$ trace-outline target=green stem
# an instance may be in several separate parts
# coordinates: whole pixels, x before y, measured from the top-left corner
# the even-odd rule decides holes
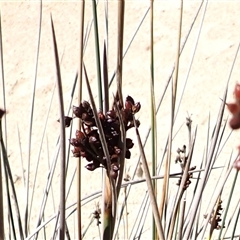
[[[100,59],[99,42],[98,25],[97,14],[96,5],[96,1],[94,0],[92,0],[93,19],[94,29],[95,38],[95,42],[96,60],[97,75],[98,79],[98,90],[99,104],[99,108],[102,109],[103,109],[103,105],[102,88],[101,71],[100,63]]]

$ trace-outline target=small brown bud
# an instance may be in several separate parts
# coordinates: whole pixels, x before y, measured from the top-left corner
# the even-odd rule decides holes
[[[233,167],[237,169],[235,170],[238,170],[239,172],[240,168],[240,159],[238,159],[233,163]]]
[[[97,142],[97,141],[96,137],[92,136],[91,137],[90,135],[89,140],[90,145],[92,143],[93,144]]]
[[[93,171],[100,166],[96,165],[98,164],[93,163],[90,163],[86,165],[85,168],[90,171]]]
[[[74,157],[80,157],[80,153],[79,148],[74,147],[74,149],[72,151]]]
[[[80,147],[81,145],[80,141],[74,138],[70,139],[69,140],[70,144],[74,146],[75,147]]]
[[[116,172],[112,170],[110,170],[110,176],[114,179],[116,180],[118,176],[118,172]]]
[[[0,120],[6,112],[5,110],[1,109],[0,110]]]
[[[82,106],[88,113],[91,109],[92,110],[90,105],[89,102],[85,101],[84,100],[82,104],[81,102],[81,105],[79,106]]]
[[[75,135],[77,140],[81,140],[85,137],[83,132],[79,131],[81,130],[76,130],[76,131]]]
[[[131,140],[133,139],[127,138],[126,139],[126,147],[127,149],[131,149],[134,145],[133,141]]]
[[[102,121],[106,120],[105,119],[105,117],[102,111],[99,111],[98,114],[99,119]]]
[[[128,150],[126,150],[125,157],[126,159],[130,159],[131,155],[131,152]]]
[[[80,108],[80,107],[73,106],[73,113],[76,117],[81,118],[82,116],[82,112]]]
[[[116,146],[114,146],[114,150],[115,154],[119,155],[121,152],[121,150]]]
[[[137,103],[136,104],[132,106],[132,111],[134,114],[138,112],[140,110],[141,106],[141,104],[139,102]]]
[[[106,114],[108,118],[110,118],[115,119],[116,117],[116,112],[113,110],[109,110]]]
[[[239,129],[240,127],[240,115],[239,114],[235,114],[235,116],[234,114],[229,122],[230,127],[234,130]]]
[[[135,104],[134,99],[130,96],[129,95],[126,97],[126,101],[130,102],[133,106]]]
[[[69,127],[71,123],[72,119],[72,117],[65,116],[64,119],[65,123],[65,127]],[[60,122],[60,119],[59,119],[56,121]]]

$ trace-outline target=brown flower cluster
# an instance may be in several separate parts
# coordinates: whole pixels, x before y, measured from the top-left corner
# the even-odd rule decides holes
[[[178,148],[177,151],[178,154],[176,158],[175,163],[180,163],[181,168],[182,170],[182,174],[184,173],[186,165],[188,158],[188,156],[186,156],[186,146],[184,145],[182,149]],[[195,170],[196,168],[196,166],[194,166],[189,168],[187,178],[184,184],[183,189],[186,190],[189,186],[191,184],[191,180],[189,180],[193,177],[193,173],[191,171]],[[182,180],[182,176],[181,176],[178,181],[176,185],[180,186]]]
[[[240,128],[240,84],[237,83],[235,86],[234,92],[235,102],[226,104],[228,109],[232,115],[232,116],[229,122],[230,127],[234,130],[236,130]],[[240,157],[235,161],[233,166],[239,171],[240,169]],[[240,146],[238,147],[239,151],[239,156],[240,154]]]
[[[213,210],[210,217],[209,222],[212,226],[213,229],[217,229],[217,230],[221,229],[221,227],[220,222],[222,221],[221,217],[223,208],[222,207],[222,200],[219,200],[217,203],[217,207],[216,211]],[[206,218],[207,216],[208,215],[203,216]],[[225,228],[225,226],[222,227]]]
[[[92,108],[88,102],[84,101],[78,106],[73,106],[73,113],[76,118],[80,118],[82,121],[82,131],[78,130],[76,131],[75,138],[70,139],[70,144],[74,147],[72,151],[75,158],[76,157],[83,157],[89,162],[86,166],[87,169],[91,171],[95,170],[96,168],[103,167],[107,169],[107,159],[104,153],[98,130]],[[107,145],[111,163],[110,176],[115,179],[117,178],[121,163],[119,162],[121,151],[122,151],[120,137],[121,137],[120,122],[117,112],[117,109],[113,108],[104,114],[101,110],[97,113],[101,123]],[[133,115],[139,111],[141,107],[140,103],[135,103],[132,97],[128,96],[126,99],[124,108],[117,102],[124,125],[126,131],[134,126]],[[126,147],[125,158],[129,159],[131,156],[130,150],[134,144],[131,138],[126,138]],[[70,117],[66,117],[65,120],[66,126],[69,125],[72,119]],[[136,120],[137,128],[141,123],[137,120]]]

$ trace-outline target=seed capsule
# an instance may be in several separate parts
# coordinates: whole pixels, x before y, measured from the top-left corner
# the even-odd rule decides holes
[[[141,104],[139,102],[137,103],[136,104],[132,106],[132,111],[134,114],[138,112],[140,110],[141,106]]]
[[[80,108],[75,106],[73,106],[73,113],[76,117],[81,118],[82,117],[82,113]]]
[[[237,168],[235,169],[239,171],[240,169],[240,159],[239,159],[235,161],[233,165],[234,168]]]

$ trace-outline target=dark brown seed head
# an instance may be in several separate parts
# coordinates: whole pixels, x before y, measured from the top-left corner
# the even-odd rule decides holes
[[[116,112],[113,110],[109,110],[106,114],[108,118],[110,118],[115,119],[116,117]]]
[[[6,112],[5,110],[1,109],[0,110],[0,120]]]
[[[92,110],[90,105],[89,102],[85,101],[82,101],[84,102],[79,105],[81,106],[88,112]]]
[[[118,161],[118,155],[115,154],[111,156],[111,163],[117,163]]]
[[[130,159],[131,155],[131,152],[128,150],[126,150],[125,157],[126,159]]]
[[[234,162],[233,166],[235,169],[239,171],[240,169],[240,159],[238,159]]]
[[[79,148],[75,147],[74,148],[72,151],[74,157],[80,157],[80,152]]]
[[[80,107],[73,106],[73,113],[76,117],[81,118],[82,118],[82,112],[80,108]]]
[[[74,138],[70,139],[69,140],[70,144],[74,146],[75,147],[81,147],[81,142],[78,140]]]
[[[140,121],[137,119],[135,120],[136,124],[137,129],[140,125]]]
[[[112,171],[114,170],[110,170],[110,177],[112,177],[112,179],[116,180],[118,176],[118,172]]]
[[[97,141],[96,137],[92,136],[90,136],[89,139],[89,143],[92,144],[96,143]]]
[[[95,163],[90,163],[86,165],[85,168],[90,171],[94,171],[95,169],[99,167],[99,165]]]
[[[127,138],[126,139],[126,147],[127,149],[131,149],[134,145],[133,141],[131,140],[133,139]]]
[[[132,111],[134,114],[138,112],[140,110],[141,106],[141,105],[138,101],[136,104],[132,106]]]
[[[131,111],[132,109],[132,103],[130,101],[126,101],[125,104],[125,109]]]
[[[75,135],[77,140],[81,140],[85,137],[84,133],[79,130],[76,130],[76,131]]]
[[[98,114],[99,119],[102,121],[106,120],[105,119],[105,117],[102,111],[99,111]]]
[[[121,150],[116,146],[114,146],[114,150],[115,154],[119,155],[121,152]]]
[[[66,116],[64,118],[65,123],[64,121],[65,125],[65,127],[69,127],[71,123],[72,119],[72,117]],[[60,119],[56,120],[59,122],[60,122]]]
[[[230,127],[234,130],[239,129],[240,127],[240,114],[236,114],[234,115],[233,115],[231,120],[229,122]]]
[[[133,106],[135,104],[134,100],[131,96],[127,96],[126,99],[126,101],[130,102]]]

